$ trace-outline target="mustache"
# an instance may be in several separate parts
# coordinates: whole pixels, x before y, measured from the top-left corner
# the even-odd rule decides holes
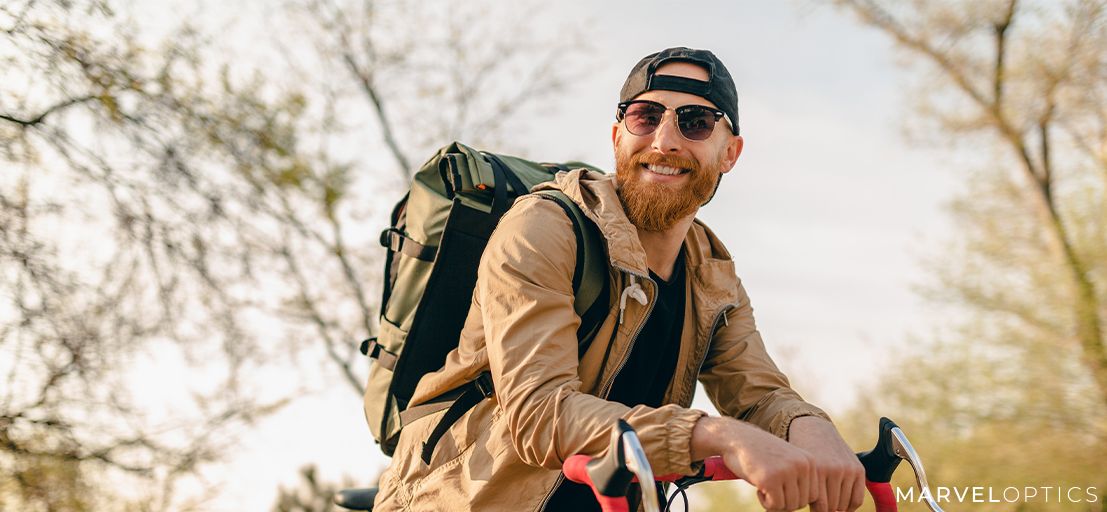
[[[636,166],[644,164],[649,165],[659,165],[687,169],[694,173],[699,171],[701,167],[697,160],[690,158],[673,155],[668,155],[651,152],[644,152],[633,155],[631,159],[631,165]]]

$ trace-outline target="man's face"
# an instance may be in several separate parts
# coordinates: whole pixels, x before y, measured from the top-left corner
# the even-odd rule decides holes
[[[700,206],[711,198],[720,175],[730,171],[742,149],[742,137],[733,135],[727,122],[720,120],[709,138],[701,141],[690,141],[682,136],[675,122],[675,111],[667,110],[661,124],[652,133],[640,136],[630,133],[620,121],[613,126],[613,138],[619,195],[629,219],[638,228],[647,231],[666,231],[679,220],[695,214]],[[693,104],[717,108],[714,104],[701,97],[681,92],[654,90],[639,95],[634,99],[656,101],[670,109]],[[705,69],[691,63],[673,62],[659,67],[657,74],[681,76],[706,81],[708,77]],[[665,167],[679,169],[676,175]]]

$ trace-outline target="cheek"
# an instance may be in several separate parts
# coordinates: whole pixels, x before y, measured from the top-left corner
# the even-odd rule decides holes
[[[615,149],[615,155],[617,159],[627,159],[634,155],[637,151],[635,147],[631,144],[627,137],[623,137],[616,141]]]
[[[701,164],[707,166],[718,166],[723,165],[727,157],[727,147],[725,143],[720,143],[718,144],[712,144],[708,147],[704,148],[703,156],[700,160]]]
[[[648,147],[650,140],[650,136],[636,136],[626,131],[625,128],[620,127],[615,133],[614,138],[615,147],[616,151],[621,151],[632,154],[644,147]]]

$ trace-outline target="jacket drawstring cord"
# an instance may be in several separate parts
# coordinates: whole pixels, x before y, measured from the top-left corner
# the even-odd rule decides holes
[[[635,299],[640,304],[644,306],[648,303],[648,297],[637,281],[637,275],[629,274],[631,284],[624,289],[620,297],[620,308],[618,324],[623,324],[623,315],[628,297]]]

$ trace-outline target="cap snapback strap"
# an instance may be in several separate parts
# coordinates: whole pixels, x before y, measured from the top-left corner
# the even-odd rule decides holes
[[[650,76],[646,85],[646,90],[667,90],[687,93],[706,98],[710,95],[710,82],[697,80],[678,76],[654,74]]]

